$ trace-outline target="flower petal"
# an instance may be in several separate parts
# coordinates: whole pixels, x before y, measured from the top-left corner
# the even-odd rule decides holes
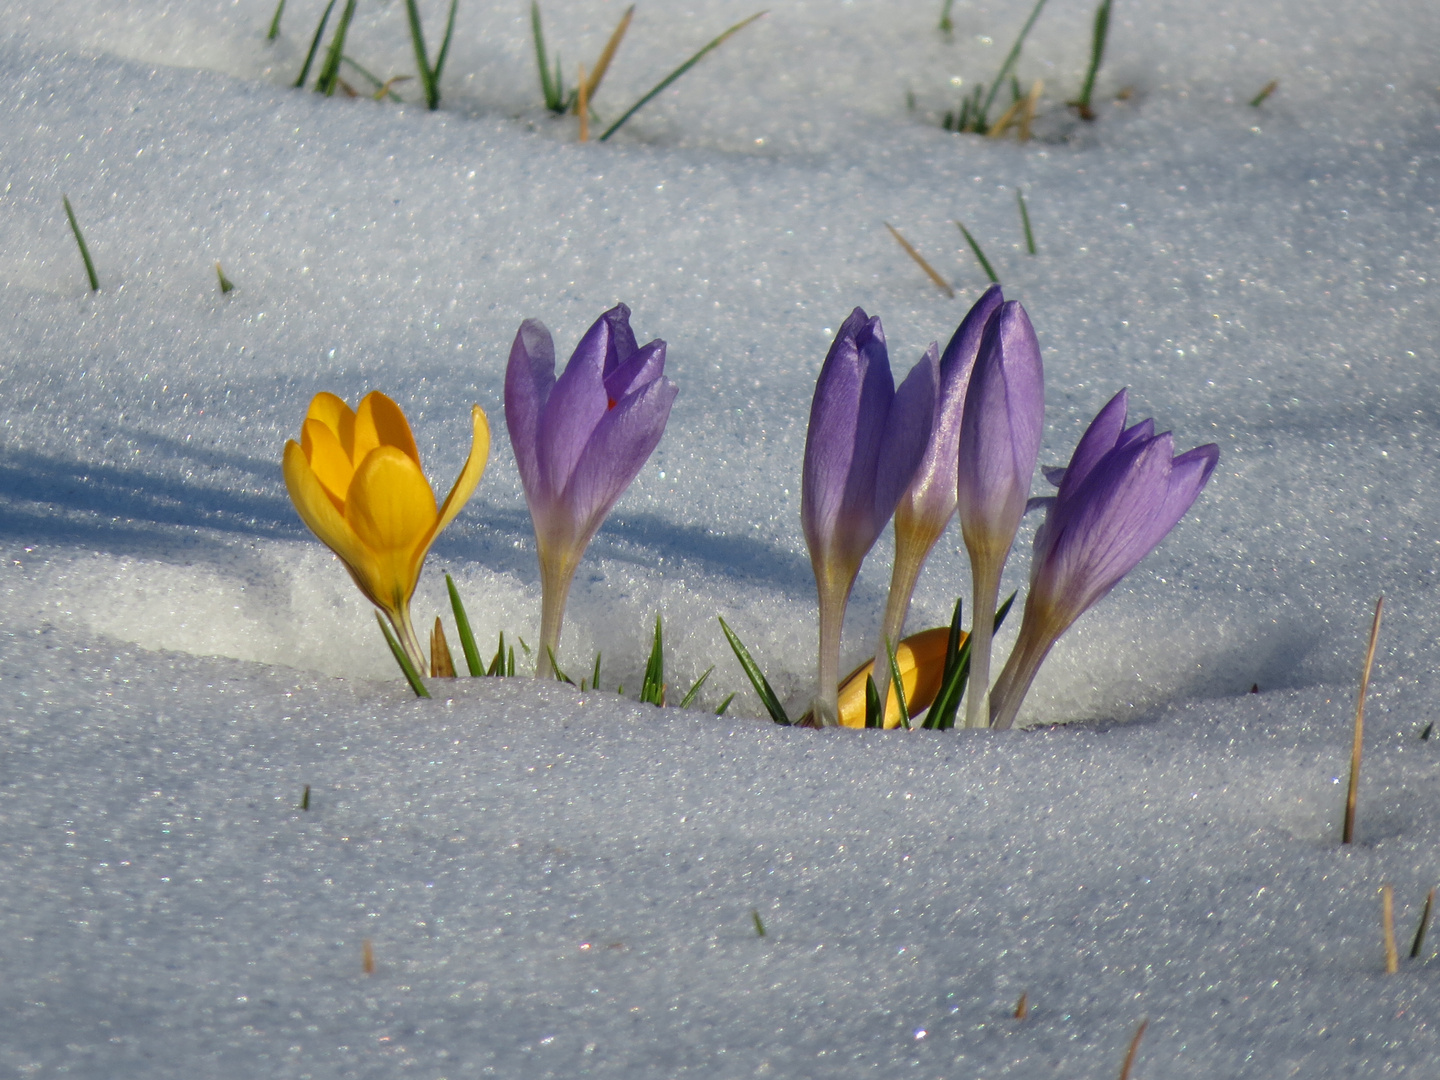
[[[345,516],[361,542],[376,552],[407,551],[435,525],[438,513],[432,489],[419,467],[408,455],[395,446],[383,445],[371,451],[361,463],[349,490],[345,510]]]
[[[356,411],[354,444],[350,456],[357,469],[377,446],[393,446],[413,460],[417,470],[421,469],[420,457],[407,420],[398,405],[382,392],[374,391],[363,397]]]
[[[375,576],[375,561],[350,524],[336,507],[311,467],[300,445],[292,440],[286,443],[283,460],[283,472],[289,494],[301,519],[312,532],[341,559],[361,589],[372,602],[379,603],[370,586]]]
[[[617,500],[634,479],[660,441],[678,388],[662,376],[606,413],[594,430],[562,499],[576,534],[569,540],[583,549]]]
[[[596,426],[608,410],[608,398],[604,384],[605,366],[614,353],[615,309],[600,316],[585,334],[563,372],[556,381],[540,414],[538,429],[537,457],[541,481],[553,494],[564,491]]]
[[[663,375],[666,343],[658,338],[639,349],[604,378],[604,382],[608,399],[607,405],[621,401],[626,396],[634,393]]]
[[[321,420],[307,418],[302,426],[301,448],[317,478],[329,495],[339,511],[343,513],[344,502],[354,471],[350,458],[335,431]]]
[[[344,400],[329,392],[322,392],[315,395],[308,408],[306,418],[316,420],[331,430],[348,455],[353,446],[355,414]]]
[[[504,395],[504,413],[507,429],[527,499],[549,501],[553,496],[544,479],[539,463],[540,418],[555,383],[555,356],[552,336],[540,321],[526,319],[521,325],[512,345],[506,371]]]
[[[1088,426],[1077,444],[1067,468],[1063,470],[1061,479],[1056,483],[1060,498],[1068,499],[1101,459],[1115,448],[1117,440],[1124,429],[1128,405],[1128,392],[1123,388],[1103,407]]]
[[[439,512],[431,536],[442,530],[455,518],[474,492],[484,473],[488,459],[490,444],[490,431],[486,414],[478,405],[472,405],[472,445],[468,457]]]
[[[895,392],[886,422],[879,451],[873,488],[873,515],[882,530],[912,482],[930,443],[939,393],[940,367],[937,345],[932,344]]]
[[[923,631],[901,640],[895,652],[910,712],[914,715],[929,707],[939,692],[943,678],[946,652],[949,640],[949,627],[938,627]],[[867,676],[873,676],[874,662],[872,658],[841,681],[838,696],[840,726],[863,728],[865,719],[865,684]],[[900,727],[898,698],[891,687],[887,695],[884,728]],[[966,636],[962,633],[959,643],[964,644]]]

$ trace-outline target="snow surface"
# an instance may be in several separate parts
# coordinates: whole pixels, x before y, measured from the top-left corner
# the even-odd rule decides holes
[[[601,146],[540,107],[524,0],[462,4],[440,111],[338,99],[288,89],[323,3],[289,0],[280,41],[265,43],[271,0],[0,0],[0,288],[3,292],[0,465],[3,719],[0,753],[0,1068],[20,1077],[1111,1077],[1144,1016],[1136,1077],[1430,1076],[1440,1047],[1435,947],[1384,976],[1377,890],[1393,882],[1403,952],[1439,870],[1440,740],[1419,737],[1437,713],[1440,423],[1440,9],[1430,3],[1117,3],[1094,125],[1063,109],[1083,73],[1092,5],[1052,0],[1026,46],[1019,77],[1046,79],[1046,110],[1030,145],[945,134],[938,116],[998,65],[1029,5],[956,3],[954,35],[937,33],[938,0],[781,0]],[[835,326],[855,304],[883,317],[897,369],[949,334],[985,282],[953,222],[973,231],[1038,329],[1048,370],[1045,464],[1062,464],[1092,413],[1120,387],[1183,447],[1218,441],[1222,464],[1190,517],[1055,650],[1012,734],[804,732],[770,726],[718,634],[724,614],[792,703],[809,696],[814,646],[814,590],[798,520],[799,464],[812,384]],[[289,507],[277,463],[313,392],[385,390],[406,409],[437,487],[460,469],[471,401],[488,410],[498,438],[480,492],[435,548],[414,609],[420,620],[444,609],[442,570],[454,572],[482,637],[535,633],[540,598],[532,537],[500,410],[504,357],[521,318],[543,318],[564,355],[599,312],[623,299],[642,339],[664,337],[680,394],[662,445],[590,548],[571,600],[560,660],[578,671],[603,647],[606,686],[638,687],[654,613],[665,615],[672,689],[717,664],[693,714],[522,680],[460,681],[417,703],[394,672],[366,604]],[[692,50],[756,8],[746,0],[645,3],[595,104],[612,117]],[[1388,597],[1368,720],[1358,844],[1337,845],[1355,683],[1372,604]],[[570,66],[595,55],[625,6],[618,0],[548,0],[546,34]],[[383,77],[414,71],[401,4],[362,1],[349,52]],[[952,535],[921,579],[911,628],[944,622],[969,573]],[[886,539],[867,562],[847,620],[846,661],[868,653],[889,576]],[[89,294],[59,200],[72,199],[104,286]],[[893,243],[886,220],[917,245],[961,293],[945,299]],[[1024,254],[1014,188],[1024,188],[1041,253]],[[1280,89],[1258,110],[1245,104],[1271,78]],[[1028,532],[1007,575],[1023,585]],[[422,4],[434,41],[443,5]],[[216,260],[238,289],[219,295]]]

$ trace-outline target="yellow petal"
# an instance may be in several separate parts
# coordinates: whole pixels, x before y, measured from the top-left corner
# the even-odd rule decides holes
[[[307,411],[306,420],[316,420],[332,431],[341,445],[349,456],[354,440],[355,414],[343,400],[332,393],[321,392],[313,398]]]
[[[374,558],[336,507],[308,462],[301,446],[292,440],[285,445],[283,471],[288,491],[300,517],[316,536],[341,559],[362,591],[372,602],[381,603],[372,586],[378,572]]]
[[[896,658],[910,711],[915,714],[928,707],[939,693],[943,676],[949,627],[938,627],[923,631],[902,640],[896,650]],[[873,660],[862,665],[843,680],[839,688],[839,713],[841,726],[863,728],[865,720],[865,685],[867,677],[873,675]],[[886,728],[898,727],[900,723],[898,699],[892,687],[888,690],[884,724]],[[966,640],[962,633],[960,644]]]
[[[395,402],[382,393],[374,390],[362,399],[356,411],[351,459],[357,468],[377,446],[396,447],[413,461],[417,469],[421,468],[420,458],[411,430],[403,413]]]
[[[308,417],[302,427],[301,447],[315,475],[342,513],[347,492],[353,477],[354,469],[348,454],[335,432],[322,421]]]
[[[438,515],[433,492],[416,463],[395,446],[380,446],[370,452],[357,470],[346,500],[345,517],[362,543],[370,550],[376,565],[375,593],[383,599],[382,607],[398,610],[406,605],[417,583],[420,561],[413,556],[431,532]]]
[[[490,435],[487,417],[479,405],[472,405],[472,444],[469,456],[439,512],[436,520],[428,535],[417,545],[412,554],[413,565],[410,572],[418,580],[421,566],[435,538],[458,514],[472,495],[484,473],[488,458]]]

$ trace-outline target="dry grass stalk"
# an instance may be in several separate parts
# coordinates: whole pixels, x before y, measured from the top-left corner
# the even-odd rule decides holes
[[[1021,142],[1028,142],[1031,137],[1031,129],[1041,95],[1043,91],[1043,81],[1036,79],[1032,86],[1025,100],[1020,119],[1018,137]]]
[[[1027,1018],[1029,1010],[1028,995],[1028,991],[1023,991],[1018,1000],[1013,1013],[1014,1019],[1023,1020]]]
[[[1119,1076],[1119,1080],[1130,1080],[1131,1073],[1140,1042],[1148,1026],[1148,1017],[1140,1022],[1130,1043]]]
[[[589,141],[589,93],[584,65],[582,63],[578,69],[577,92],[577,110],[579,118],[579,141],[583,143]]]
[[[1347,797],[1341,843],[1353,843],[1355,817],[1362,749],[1365,704],[1385,598],[1381,596],[1376,603],[1368,647],[1360,682],[1354,726]]]
[[[612,60],[629,27],[635,11],[633,3],[626,11],[597,60],[588,80],[582,74],[578,84],[576,108],[583,117],[585,110],[585,103],[592,99],[598,90]]]
[[[362,969],[365,975],[374,975],[376,968],[372,941],[368,938],[362,940]]]
[[[954,289],[893,226],[886,222],[885,226],[901,247],[917,264],[926,274],[933,283],[953,299],[955,295]]]
[[[430,650],[431,654],[430,673],[431,678],[456,678],[456,670],[440,618],[436,616],[435,625],[430,637]]]
[[[994,139],[1002,138],[1006,131],[1018,118],[1019,114],[1027,99],[1018,97],[1000,116],[989,128],[986,133],[987,137]]]
[[[1395,942],[1393,926],[1393,887],[1387,883],[1381,886],[1382,912],[1382,929],[1385,952],[1385,968],[1387,974],[1395,974],[1398,970],[1398,954]]]

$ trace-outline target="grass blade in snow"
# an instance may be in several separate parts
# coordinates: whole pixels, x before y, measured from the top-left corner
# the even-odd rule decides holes
[[[455,623],[469,673],[473,677],[484,676],[485,670],[465,607],[451,575],[447,573],[445,577]],[[500,647],[503,653],[503,631]]]
[[[897,701],[901,727],[910,730],[910,717],[909,708],[899,667],[893,644],[887,638],[886,645],[892,688],[897,697]]]
[[[1017,188],[1016,193],[1019,210],[1028,252],[1031,255],[1038,254],[1027,206],[1021,189]]]
[[[413,692],[419,697],[427,698],[431,696],[424,685],[419,673],[396,639],[380,613],[376,611],[376,618],[392,654],[405,676]]]
[[[286,4],[286,0],[279,0],[272,19],[267,35],[267,41],[273,41],[278,37],[280,30],[281,20]]]
[[[956,223],[983,269],[991,283],[998,284],[999,280],[991,264],[983,252],[978,243],[966,227],[960,221]]]
[[[771,718],[778,724],[789,726],[791,722],[778,698],[762,672],[744,646],[722,618],[719,618],[720,625],[737,659]]]
[[[532,0],[531,10],[532,32],[537,65],[541,82],[542,93],[546,107],[552,112],[561,113],[566,112],[566,104],[563,91],[563,81],[558,59],[553,77],[549,69],[547,53],[545,45],[540,8],[537,0]]]
[[[922,726],[926,728],[944,730],[953,728],[968,680],[970,662],[970,641],[967,635],[965,642],[953,651],[954,663]],[[995,630],[999,629],[1012,607],[1016,594],[1012,593],[996,612],[993,624]],[[960,612],[960,605],[957,599],[955,618],[952,622],[950,639],[952,650],[958,638],[958,627]],[[947,666],[951,662],[947,656]]]
[[[605,141],[630,119],[637,112],[692,68],[707,54],[717,48],[729,38],[767,13],[763,11],[755,14],[734,25],[708,43],[666,77],[633,105],[599,137],[599,141]]]
[[[981,131],[987,127],[986,118],[997,94],[1018,59],[1024,41],[1045,4],[1046,0],[1037,1],[1005,61],[995,78],[979,112],[979,123]]]
[[[663,707],[665,694],[663,634],[661,617],[657,613],[652,648],[646,666],[639,701]]]
[[[1097,74],[1102,62],[1107,36],[1112,0],[1102,0],[1096,11],[1093,25],[1091,59],[1080,95],[1074,104],[1081,118],[1088,121],[1095,120],[1095,115],[1091,107],[1092,94]]]
[[[342,12],[320,72],[316,78],[315,91],[326,96],[332,96],[339,80],[339,70],[346,37],[355,12],[358,0],[346,0],[346,5]]]
[[[300,72],[294,84],[294,88],[302,88],[307,78],[315,57],[319,49],[328,20],[338,0],[329,0],[316,29]]]
[[[96,271],[86,243],[67,195],[62,195],[62,199],[67,218],[81,255],[85,268],[91,291],[98,291],[100,287]]]
[[[700,675],[683,697],[679,705],[681,709],[688,708],[710,675],[714,670],[714,664]]]

